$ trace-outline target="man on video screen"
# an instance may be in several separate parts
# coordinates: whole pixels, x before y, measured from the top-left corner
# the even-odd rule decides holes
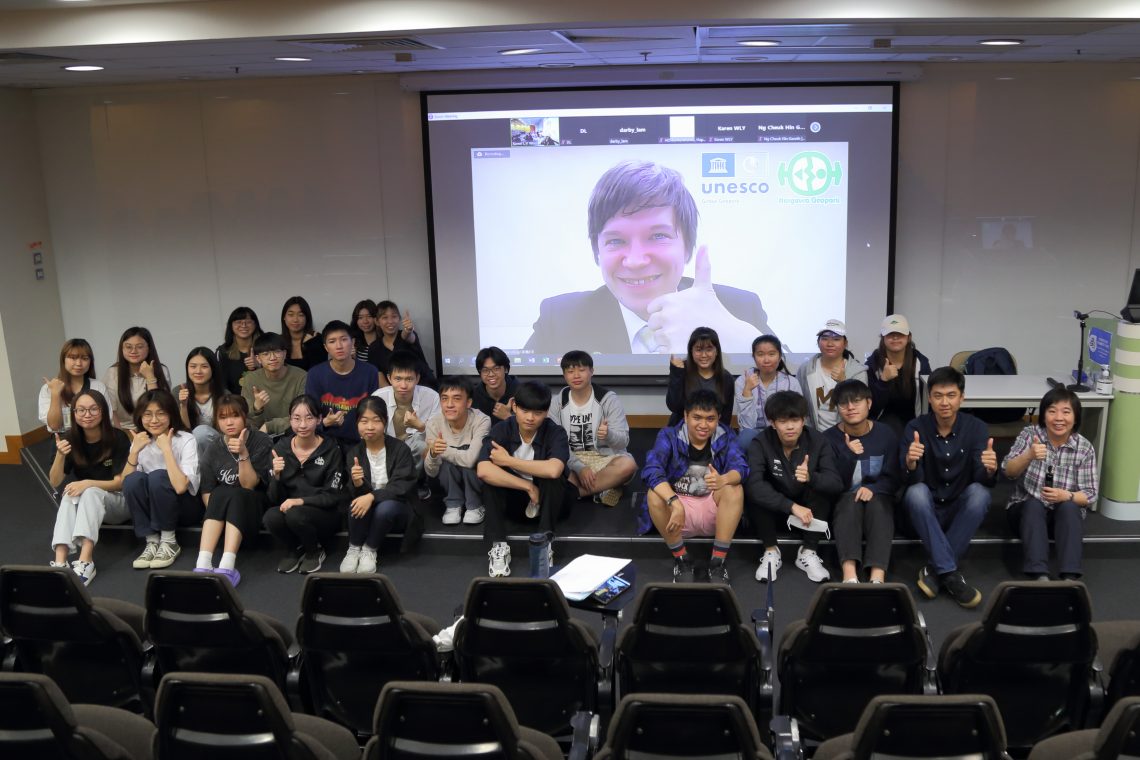
[[[544,299],[527,348],[539,353],[558,353],[578,344],[604,354],[684,353],[691,331],[699,325],[715,328],[725,351],[747,353],[755,336],[770,332],[757,294],[711,282],[710,254],[704,245],[697,251],[694,278],[683,277],[684,268],[693,256],[698,220],[696,205],[679,172],[649,161],[625,161],[609,169],[597,182],[588,203],[588,234],[604,285],[593,291],[568,293]]]

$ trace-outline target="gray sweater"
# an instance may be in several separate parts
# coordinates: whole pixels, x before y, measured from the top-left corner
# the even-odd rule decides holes
[[[491,424],[490,417],[472,406],[468,411],[467,422],[463,429],[457,432],[453,430],[441,412],[436,414],[426,422],[424,437],[429,450],[424,460],[424,472],[430,476],[437,476],[442,461],[446,461],[458,467],[473,468],[477,461],[484,439],[488,435]],[[437,458],[430,453],[431,443],[441,434],[450,447]]]

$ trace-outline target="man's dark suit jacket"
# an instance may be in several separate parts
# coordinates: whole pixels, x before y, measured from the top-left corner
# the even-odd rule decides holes
[[[539,353],[558,354],[575,349],[604,354],[630,354],[631,350],[619,303],[607,287],[603,285],[594,291],[566,293],[542,300],[540,313],[525,348]],[[757,327],[757,335],[770,333],[765,312],[758,296],[751,292],[723,285],[713,285],[714,291],[723,306],[734,316]],[[678,290],[684,290],[692,285],[693,279],[686,277],[681,280]],[[699,317],[694,324],[701,324]]]

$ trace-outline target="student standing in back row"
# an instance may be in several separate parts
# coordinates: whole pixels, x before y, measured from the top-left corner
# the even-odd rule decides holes
[[[708,390],[718,398],[719,423],[726,426],[730,424],[733,405],[733,377],[724,366],[719,335],[709,327],[697,327],[689,337],[686,360],[671,358],[666,396],[666,406],[671,413],[668,425],[674,426],[682,420],[688,397],[697,390]]]
[[[49,432],[66,432],[71,426],[71,405],[74,398],[81,391],[90,389],[98,392],[106,399],[110,398],[105,385],[95,378],[93,351],[88,341],[80,338],[66,341],[60,351],[59,368],[55,377],[45,377],[38,398],[38,420],[47,426]]]
[[[808,403],[811,427],[822,432],[838,423],[839,417],[833,394],[836,385],[846,379],[858,379],[866,381],[866,367],[858,362],[848,347],[845,323],[837,319],[829,319],[817,334],[818,353],[799,367],[797,373],[801,392]]]
[[[513,398],[519,382],[510,375],[510,361],[505,352],[495,346],[481,348],[476,357],[476,365],[478,369],[480,382],[475,386],[473,396],[473,406],[492,419],[492,423],[510,418],[513,413]]]
[[[959,413],[964,397],[965,377],[953,367],[941,367],[931,373],[928,385],[928,399],[932,410],[908,423],[900,440],[900,457],[907,486],[903,503],[912,525],[923,542],[929,561],[920,571],[916,586],[929,598],[937,597],[940,589],[945,589],[959,605],[968,608],[976,607],[982,599],[982,593],[965,580],[959,566],[987,512],[998,466],[997,458],[985,424],[971,415]]]
[[[925,379],[931,370],[927,357],[917,350],[912,337],[908,321],[904,315],[894,314],[885,318],[881,326],[879,347],[867,358],[868,383],[872,393],[873,418],[890,426],[898,436],[909,421],[925,411],[926,403]]]
[[[801,392],[798,381],[789,371],[785,362],[780,340],[775,335],[761,335],[752,342],[752,354],[755,366],[747,370],[735,381],[734,408],[739,429],[738,442],[742,450],[747,451],[748,445],[755,436],[769,424],[764,411],[767,399],[771,394],[781,391]]]
[[[258,368],[253,346],[262,333],[257,314],[249,307],[239,306],[230,314],[227,324],[224,341],[216,350],[216,354],[225,388],[230,393],[241,394],[242,376],[247,372]]]
[[[144,393],[154,390],[171,391],[168,371],[161,362],[150,331],[143,327],[134,326],[127,329],[120,337],[116,362],[108,368],[104,376],[104,384],[111,395],[108,399],[114,414],[114,422],[120,428],[129,431],[135,430],[135,403]]]

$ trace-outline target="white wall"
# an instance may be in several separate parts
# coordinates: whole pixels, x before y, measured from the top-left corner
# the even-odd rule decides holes
[[[427,343],[432,335],[418,102],[394,77],[354,77],[241,83],[181,83],[146,87],[42,91],[37,96],[52,232],[59,258],[65,332],[92,337],[101,368],[111,361],[118,333],[129,324],[148,324],[176,381],[182,378],[181,360],[192,345],[220,343],[225,314],[239,302],[255,307],[266,325],[276,325],[282,300],[296,292],[311,299],[319,322],[345,317],[357,299],[390,297],[412,310]],[[1078,333],[1073,308],[1119,310],[1134,268],[1140,265],[1137,189],[1140,129],[1140,86],[1127,67],[1091,64],[1006,67],[947,65],[926,67],[922,80],[902,85],[895,307],[910,317],[919,347],[938,365],[959,349],[1005,344],[1028,373],[1059,373],[1072,365]],[[1032,217],[1035,247],[1022,251],[984,251],[972,239],[979,217]],[[660,394],[631,394],[631,408],[653,410]],[[859,355],[875,346],[876,336],[856,336],[852,347]]]
[[[31,431],[38,427],[36,400],[43,376],[56,374],[63,335],[57,274],[56,252],[52,245],[39,152],[35,103],[29,91],[0,89],[0,205],[0,310],[3,326],[3,344],[0,349],[6,358],[0,362],[0,451],[6,451],[4,437]],[[42,252],[44,279],[36,280],[33,253]]]

